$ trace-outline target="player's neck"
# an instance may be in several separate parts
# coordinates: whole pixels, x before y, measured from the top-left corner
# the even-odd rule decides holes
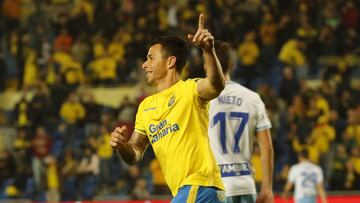
[[[156,88],[157,92],[160,92],[165,90],[169,88],[175,84],[181,79],[180,76],[181,75],[176,72],[169,74],[165,77],[158,81]]]

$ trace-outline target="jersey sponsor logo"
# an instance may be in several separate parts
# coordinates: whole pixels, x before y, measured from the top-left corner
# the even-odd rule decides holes
[[[221,95],[217,98],[219,105],[234,105],[241,106],[241,105],[243,101],[243,99],[239,97],[228,95]]]
[[[168,107],[171,107],[175,102],[175,95],[171,96],[171,97],[168,103]]]
[[[144,112],[156,110],[156,107],[150,107],[145,109],[144,108]]]
[[[219,165],[222,177],[240,176],[247,175],[251,175],[251,171],[249,166],[248,163],[232,163],[230,164],[225,164]]]
[[[169,123],[166,119],[156,124],[158,125],[152,124],[150,124],[149,127],[150,135],[152,144],[158,141],[170,133],[173,133],[179,130],[180,129],[178,124],[177,123],[173,124]]]

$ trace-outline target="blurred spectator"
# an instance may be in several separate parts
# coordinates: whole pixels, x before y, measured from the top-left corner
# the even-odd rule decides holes
[[[30,104],[27,100],[26,98],[26,94],[24,93],[21,98],[15,105],[14,112],[14,116],[15,124],[19,127],[27,127],[31,125],[32,125],[31,120],[32,119],[31,116],[30,111],[31,113],[31,108]]]
[[[146,180],[141,178],[136,180],[135,186],[132,192],[131,193],[131,198],[134,200],[148,200],[150,198],[150,194],[147,189],[147,185]]]
[[[79,130],[78,126],[82,120],[83,120],[86,113],[84,108],[83,106],[79,101],[79,100],[78,96],[76,92],[71,92],[68,97],[66,101],[61,105],[60,112],[59,112],[61,119],[65,122],[66,126],[66,132],[64,138],[64,142],[66,147],[72,146],[76,146],[78,143],[74,141],[81,139],[79,132]]]
[[[353,0],[347,0],[349,1],[345,1],[344,4],[341,9],[342,15],[342,21],[343,23],[345,28],[349,29],[353,28],[357,28],[357,27],[360,15],[359,10],[356,6]]]
[[[99,104],[96,100],[94,95],[92,93],[88,93],[82,97],[82,103],[84,107],[85,111],[85,115],[84,120],[85,126],[84,131],[85,129],[85,136],[89,136],[96,135],[98,131],[101,113],[103,106]]]
[[[55,157],[51,156],[47,156],[44,162],[46,166],[47,183],[46,200],[48,202],[59,202],[60,198],[60,190],[59,192],[60,186],[60,181],[59,177],[57,161]]]
[[[270,73],[273,68],[274,64],[276,60],[275,60],[277,53],[277,36],[278,28],[272,13],[270,11],[265,13],[264,13],[259,26],[259,36],[261,40],[260,57],[260,62],[262,66],[261,71],[262,75],[266,75]]]
[[[255,31],[251,31],[245,34],[244,42],[238,47],[238,54],[240,61],[242,70],[242,74],[239,76],[245,81],[244,85],[251,88],[251,82],[258,76],[257,73],[257,66],[259,55],[259,47],[255,41],[256,35]]]
[[[79,101],[78,96],[76,93],[77,92],[71,92],[68,97],[66,101],[62,104],[60,111],[60,115],[63,120],[69,125],[76,125],[77,123],[78,122],[84,118],[86,112],[83,106]]]
[[[322,119],[327,122],[330,117],[330,111],[328,102],[321,96],[319,92],[316,92],[314,96],[311,96],[310,100],[308,102],[308,108],[306,114],[312,124],[315,124],[321,116],[323,116]]]
[[[335,108],[336,106],[336,100],[337,102],[336,95],[336,89],[335,85],[331,84],[330,82],[322,81],[321,80],[320,88],[319,86],[318,90],[322,96],[327,102],[330,110]]]
[[[126,173],[124,178],[127,184],[126,186],[127,190],[127,195],[131,195],[131,194],[134,189],[136,185],[137,180],[141,179],[141,170],[138,165],[131,165],[133,166],[129,166]]]
[[[78,163],[74,156],[74,154],[71,148],[66,148],[65,151],[63,160],[60,167],[60,172],[61,182],[63,187],[61,191],[62,197],[60,198],[64,201],[68,201],[73,200],[77,198],[78,192],[76,185],[76,177],[77,173]]]
[[[278,44],[280,49],[282,46],[283,45],[295,35],[295,31],[296,27],[295,23],[293,21],[292,16],[289,11],[282,13],[278,21]],[[288,4],[284,2],[284,5]]]
[[[83,156],[81,160],[77,169],[79,188],[82,199],[91,200],[95,194],[97,188],[98,178],[100,171],[99,162],[99,158],[95,151],[92,147],[88,146],[86,146],[83,151]]]
[[[90,46],[87,41],[87,35],[84,33],[77,37],[72,47],[71,48],[71,55],[73,56],[74,60],[80,62],[82,66],[85,66],[89,59],[90,51]]]
[[[284,67],[283,72],[283,76],[281,81],[279,94],[280,98],[284,100],[288,106],[290,104],[293,102],[293,98],[297,93],[299,91],[300,87],[299,81],[295,78],[293,70],[291,67]]]
[[[53,56],[54,62],[58,64],[59,66],[59,71],[61,75],[62,83],[71,86],[79,86],[77,85],[82,84],[85,82],[85,78],[82,67],[80,63],[74,60],[74,59],[70,54],[66,52],[58,51],[59,52],[55,52]]]
[[[7,89],[13,90],[17,90],[19,86],[21,81],[20,80],[22,75],[23,65],[23,60],[22,53],[20,48],[22,44],[20,39],[19,34],[17,31],[13,31],[4,36],[2,40],[1,46],[6,72],[6,79],[5,81]]]
[[[110,134],[108,130],[105,126],[101,126],[99,130],[99,134],[96,144],[97,142],[97,153],[100,160],[100,172],[99,176],[100,182],[100,187],[103,191],[108,192],[111,181],[111,173],[110,169],[111,165],[111,159],[113,155],[113,150],[111,146],[109,145],[110,139]]]
[[[328,121],[329,121],[327,117],[325,116],[320,116],[318,119],[317,123],[314,127],[311,133],[311,139],[315,142],[315,146],[318,148],[320,157],[320,166],[323,170],[325,179],[325,184],[329,178],[331,168],[330,165],[331,158],[332,154],[331,146],[333,141],[335,140],[336,134],[334,127],[329,124]]]
[[[70,37],[68,30],[66,28],[62,28],[59,35],[55,38],[54,45],[55,52],[56,51],[69,52],[71,48],[73,43],[73,39],[71,35]]]
[[[5,150],[1,150],[0,153],[0,172],[1,170],[0,177],[0,184],[1,186],[6,185],[6,182],[10,179],[14,178],[16,171],[16,164],[14,158],[10,152],[10,151]],[[2,190],[1,192],[3,192]]]
[[[98,29],[101,32],[109,38],[113,35],[118,27],[118,18],[116,10],[117,10],[115,1],[107,1],[103,3],[103,6],[98,5],[99,7],[95,13],[95,16],[94,21],[95,25]]]
[[[304,38],[302,37],[296,37],[298,38],[293,38],[287,41],[282,47],[278,56],[280,61],[286,65],[293,67],[295,72],[298,79],[304,79],[307,75],[307,68],[308,70],[306,55],[305,57],[304,53],[306,50],[306,43]]]
[[[346,183],[348,176],[348,171],[347,164],[349,160],[349,157],[346,151],[345,145],[339,144],[336,147],[336,151],[333,158],[333,163],[332,168],[330,181],[331,189],[334,190],[340,191],[342,190],[346,190]]]
[[[6,71],[4,59],[3,56],[4,58],[2,51],[0,47],[0,91],[3,91],[5,88],[5,82],[7,74]]]
[[[349,184],[349,187],[353,190],[359,190],[360,188],[360,147],[358,146],[351,149],[350,164],[349,169],[350,167],[350,172],[352,175],[352,177],[350,177],[351,181]]]
[[[88,0],[75,0],[75,4],[72,13],[74,17],[75,15],[75,18],[79,18],[79,17],[84,15],[86,18],[86,22],[89,26],[90,25],[93,23],[94,19],[94,6],[92,1]]]
[[[349,137],[354,139],[356,141],[356,145],[359,146],[360,146],[360,113],[358,112],[354,109],[349,109],[347,113],[348,117],[347,124],[347,126],[344,133]]]
[[[40,125],[45,126],[50,122],[50,119],[54,112],[50,112],[52,111],[52,104],[48,89],[45,83],[38,83],[35,89],[33,98],[32,99],[30,104],[31,106],[32,123],[35,127]]]
[[[150,166],[149,168],[151,172],[152,176],[152,182],[154,189],[153,194],[156,195],[167,195],[171,194],[171,193],[167,185],[160,166],[159,161],[155,158],[150,162]]]
[[[64,158],[61,169],[61,177],[65,179],[70,178],[74,176],[75,176],[76,171],[77,167],[77,162],[75,158],[74,157],[73,152],[71,148],[66,148],[64,155]]]
[[[348,120],[347,119],[347,110],[348,110],[355,107],[355,103],[356,103],[354,96],[350,90],[344,90],[344,91],[340,93],[338,100],[338,104],[336,109],[339,114],[340,119],[341,119],[344,121]]]
[[[37,56],[36,55],[35,50],[31,50],[33,51],[30,51],[28,56],[26,58],[24,66],[23,85],[25,89],[29,89],[35,86],[35,85],[38,80],[39,71],[37,66],[36,61]]]
[[[336,55],[337,53],[337,46],[336,35],[335,30],[330,27],[331,26],[324,25],[323,26],[319,28],[319,33],[317,41],[318,43],[318,48],[319,50],[317,51],[319,55]]]
[[[8,125],[9,123],[8,119],[9,120],[7,115],[5,111],[4,110],[0,108],[0,126],[3,125]]]
[[[8,30],[6,31],[10,32],[17,28],[18,27],[20,22],[19,22],[21,14],[21,0],[4,0],[2,3],[2,13],[4,17],[5,22],[5,26]]]
[[[203,59],[199,49],[197,48],[192,48],[191,51],[192,59],[190,62],[189,66],[187,66],[185,70],[182,74],[186,74],[186,77],[184,78],[202,78],[206,76],[205,71],[203,67]],[[185,72],[187,73],[184,73]]]
[[[90,62],[89,67],[93,80],[93,84],[97,85],[102,84],[110,85],[115,83],[116,82],[118,78],[117,71],[118,66],[116,59],[107,53],[104,54],[104,55],[95,59],[94,61]]]
[[[46,173],[45,158],[49,155],[52,145],[52,140],[47,134],[46,130],[42,127],[37,127],[36,130],[35,135],[31,142],[32,152],[33,156],[32,157],[32,166],[33,176],[35,181],[36,191],[38,192],[45,191],[46,181]]]
[[[135,120],[134,114],[135,116],[136,112],[136,108],[135,104],[131,101],[128,95],[125,95],[123,98],[121,103],[118,109],[118,116],[117,118],[119,122],[134,124]]]
[[[31,153],[30,149],[31,145],[30,141],[29,136],[25,128],[18,128],[17,135],[14,141],[13,150],[14,148],[13,154],[16,164],[16,173],[14,181],[14,183],[19,190],[23,192],[26,187],[26,183],[28,178],[32,176],[31,165]]]
[[[337,29],[341,22],[340,13],[337,6],[337,2],[333,1],[326,1],[325,3],[324,1],[324,6],[322,7],[322,11],[320,12],[321,16],[320,17],[321,23],[326,25],[330,27],[335,30]]]
[[[269,12],[267,14],[266,12],[262,18],[262,21],[260,25],[259,35],[263,46],[266,47],[273,49],[276,47],[272,47],[276,44],[277,36],[277,26],[274,19],[273,15]],[[273,58],[273,55],[269,55],[272,56],[268,58]],[[272,50],[270,51],[274,51],[276,50]]]
[[[304,14],[300,14],[299,19],[299,25],[296,31],[296,35],[300,37],[302,37],[306,39],[311,41],[313,39],[317,36],[317,30],[311,25],[310,18],[308,15]]]

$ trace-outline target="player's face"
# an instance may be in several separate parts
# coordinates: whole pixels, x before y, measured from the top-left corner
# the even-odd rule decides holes
[[[147,55],[147,60],[142,64],[142,68],[145,70],[147,83],[151,85],[155,85],[158,81],[166,76],[168,70],[167,65],[167,58],[163,56],[161,49],[161,45],[160,44],[156,44],[151,47],[150,48]]]

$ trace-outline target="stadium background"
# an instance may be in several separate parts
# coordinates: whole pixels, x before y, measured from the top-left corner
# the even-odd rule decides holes
[[[117,125],[123,124],[132,127],[137,106],[153,90],[146,86],[140,66],[146,55],[146,41],[163,34],[173,34],[184,36],[195,31],[199,12],[207,15],[206,23],[215,38],[230,42],[233,46],[233,56],[236,61],[233,79],[258,92],[264,101],[273,124],[272,133],[275,152],[274,192],[279,195],[286,180],[289,167],[296,162],[296,152],[304,148],[309,149],[311,160],[320,165],[325,173],[325,186],[328,193],[335,194],[343,203],[348,194],[360,194],[360,109],[359,102],[360,0],[156,0],[152,1],[130,0],[0,0],[1,9],[0,22],[0,200],[8,201],[17,199],[39,201],[55,199],[67,200],[171,199],[157,162],[149,149],[142,162],[135,166],[128,166],[121,161],[108,145],[109,133]],[[190,51],[188,64],[182,78],[202,76],[202,56],[199,50],[194,47]],[[257,185],[261,182],[261,176],[259,152],[255,147],[253,162]]]

